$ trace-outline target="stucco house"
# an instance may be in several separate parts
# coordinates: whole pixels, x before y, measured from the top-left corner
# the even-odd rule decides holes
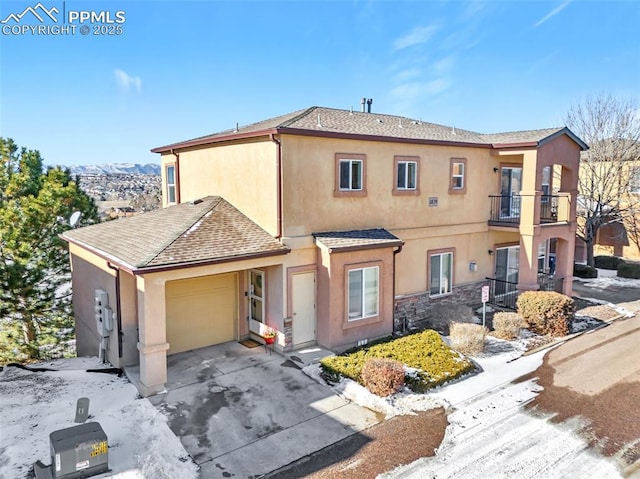
[[[164,388],[168,354],[251,336],[259,340],[266,324],[278,330],[276,348],[287,351],[313,344],[338,350],[401,330],[420,318],[430,306],[443,302],[480,302],[481,286],[491,284],[491,301],[509,303],[519,291],[553,287],[570,295],[576,225],[576,194],[580,153],[587,146],[567,128],[491,134],[482,134],[392,115],[317,107],[312,107],[250,125],[153,149],[162,162],[163,210],[69,231],[63,235],[69,244],[73,274],[73,292],[79,354],[95,354],[98,347],[112,364],[136,371],[136,382],[142,394],[152,394]],[[95,319],[107,307],[117,314],[109,333],[97,329]]]

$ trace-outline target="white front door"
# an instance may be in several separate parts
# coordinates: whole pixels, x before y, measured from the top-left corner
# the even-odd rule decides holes
[[[261,327],[264,322],[264,281],[265,277],[264,272],[257,270],[249,270],[249,284],[248,299],[249,303],[248,307],[249,315],[249,327],[250,331],[259,334],[261,333]]]
[[[306,272],[292,275],[292,305],[293,309],[292,318],[292,340],[294,347],[306,343],[314,342],[316,339],[316,309],[315,272]]]

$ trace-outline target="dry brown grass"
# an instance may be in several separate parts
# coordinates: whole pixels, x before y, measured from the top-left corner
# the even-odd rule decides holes
[[[465,354],[473,355],[482,353],[484,349],[484,342],[488,329],[478,324],[452,322],[450,328],[450,338],[452,348]]]
[[[494,335],[499,338],[507,340],[511,340],[517,338],[522,327],[525,327],[523,320],[517,313],[509,312],[496,312],[493,318]]]

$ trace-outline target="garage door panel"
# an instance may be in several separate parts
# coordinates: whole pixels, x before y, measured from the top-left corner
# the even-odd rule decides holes
[[[167,340],[170,346],[168,353],[171,354],[234,340],[236,335],[235,330],[237,322],[236,274],[224,275],[177,281],[167,283],[166,299],[167,305]]]

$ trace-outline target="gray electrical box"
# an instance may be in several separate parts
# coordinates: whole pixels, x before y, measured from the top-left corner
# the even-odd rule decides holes
[[[108,462],[108,446],[107,437],[99,423],[91,422],[52,432],[50,436],[50,440],[52,463],[51,467],[53,479],[75,479],[88,477],[109,471]]]

